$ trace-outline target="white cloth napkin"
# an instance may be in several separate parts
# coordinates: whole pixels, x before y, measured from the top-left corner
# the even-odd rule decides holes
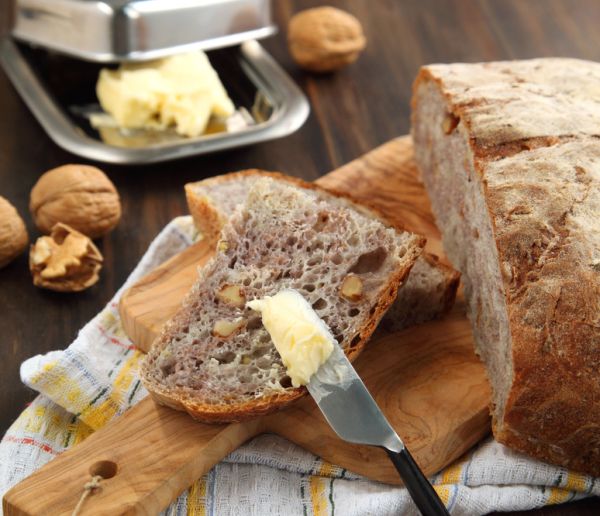
[[[73,343],[66,349],[32,357],[22,364],[21,376],[24,383],[40,393],[9,429],[0,444],[0,490],[1,494],[64,450],[76,444],[148,395],[137,377],[137,368],[141,355],[133,346],[121,327],[117,306],[123,290],[160,263],[189,246],[197,237],[190,217],[179,217],[171,222],[156,238],[125,284],[104,309],[81,330]],[[231,454],[198,481],[166,510],[164,514],[216,514],[357,515],[418,514],[405,489],[377,483],[325,462],[282,438],[263,434]],[[514,452],[488,438],[432,479],[438,493],[452,514],[463,515],[483,514],[493,511],[524,510],[600,494],[600,480],[536,461]]]

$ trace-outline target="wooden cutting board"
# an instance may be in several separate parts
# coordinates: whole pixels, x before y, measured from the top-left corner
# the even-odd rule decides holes
[[[154,514],[166,507],[173,499],[230,452],[252,437],[267,432],[279,434],[332,463],[382,482],[399,484],[398,475],[383,452],[375,448],[354,445],[341,441],[328,426],[311,398],[307,397],[284,411],[247,422],[224,425],[206,425],[193,421],[187,414],[156,405],[148,398],[73,448],[65,452],[12,489],[3,497],[4,514],[71,514],[91,473],[103,475],[102,487],[85,501],[81,514]],[[446,318],[393,334],[375,336],[354,365],[386,415],[426,474],[433,474],[460,456],[489,432],[488,402],[490,394],[483,367],[473,352],[472,336],[460,296],[456,307]],[[392,141],[320,179],[320,185],[348,192],[377,206],[391,218],[428,237],[428,250],[443,255],[439,235],[434,225],[427,198],[413,162],[410,138],[404,137]],[[173,258],[142,279],[123,296],[120,309],[125,329],[136,345],[146,350],[164,322],[176,309],[195,278],[197,268],[212,252],[199,243]]]

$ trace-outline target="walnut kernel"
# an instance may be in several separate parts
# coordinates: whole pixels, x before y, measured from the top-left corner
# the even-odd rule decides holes
[[[221,301],[229,305],[241,308],[245,306],[245,296],[242,291],[240,286],[234,285],[225,285],[216,293],[216,297]]]
[[[353,274],[348,274],[345,278],[342,284],[341,289],[341,295],[348,300],[353,301],[359,301],[362,297],[363,287],[362,280],[357,276]]]
[[[236,332],[243,327],[244,323],[242,317],[234,320],[220,319],[215,322],[212,332],[215,336],[219,337],[226,338],[230,336],[235,332]]]
[[[30,247],[30,269],[33,277],[34,285],[56,291],[65,292],[81,291],[93,285],[98,281],[103,257],[90,238],[64,224],[59,223],[53,227],[50,236],[42,236]]]

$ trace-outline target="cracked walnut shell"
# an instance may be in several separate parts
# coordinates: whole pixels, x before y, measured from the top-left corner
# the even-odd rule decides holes
[[[0,268],[4,267],[24,251],[27,246],[29,239],[25,224],[15,208],[8,200],[0,196]]]
[[[121,207],[118,193],[114,185],[102,171],[94,167],[85,165],[65,165],[49,171],[42,175],[32,189],[30,197],[30,209],[36,225],[42,233],[49,234],[54,225],[60,222],[68,225],[91,238],[97,238],[111,231],[119,221],[121,214]]]
[[[61,292],[73,292],[83,290],[95,284],[98,280],[103,258],[100,252],[89,237],[60,222],[53,227],[50,236],[40,237],[30,249],[30,268],[35,286]]]
[[[291,18],[288,27],[288,44],[292,57],[301,68],[315,72],[328,72],[337,70],[355,61],[366,45],[366,40],[360,23],[357,18],[342,10],[331,7],[325,6],[305,10],[298,13]]]

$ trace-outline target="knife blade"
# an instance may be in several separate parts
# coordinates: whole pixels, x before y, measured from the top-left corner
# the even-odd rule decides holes
[[[429,516],[448,515],[446,508],[412,457],[401,439],[389,423],[351,364],[339,344],[335,342],[333,350],[327,361],[320,366],[307,385],[308,390],[326,419],[337,435],[345,441],[384,448],[400,475],[410,495],[422,514]]]

